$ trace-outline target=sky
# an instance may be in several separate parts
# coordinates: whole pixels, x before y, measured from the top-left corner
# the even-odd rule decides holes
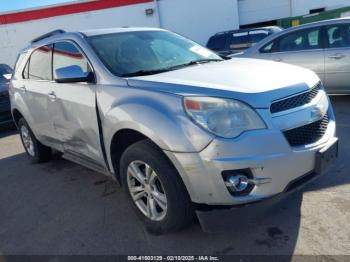
[[[73,1],[71,0],[0,0],[0,12],[4,12],[13,11],[21,9],[24,9],[37,7],[44,6],[61,3]]]

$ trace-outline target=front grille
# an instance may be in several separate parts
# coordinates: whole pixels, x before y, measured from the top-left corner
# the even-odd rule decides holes
[[[322,138],[326,132],[328,126],[329,120],[327,113],[321,120],[314,122],[310,124],[293,129],[289,130],[283,132],[286,138],[291,146],[299,146],[304,145],[311,144],[316,142]]]
[[[271,113],[277,113],[283,111],[284,111],[297,107],[310,103],[317,95],[322,85],[320,81],[316,86],[313,87],[310,91],[282,100],[272,103],[270,109]]]

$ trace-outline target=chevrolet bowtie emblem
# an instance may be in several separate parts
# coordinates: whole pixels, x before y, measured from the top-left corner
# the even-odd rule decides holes
[[[312,108],[311,114],[311,118],[317,120],[315,119],[319,119],[323,117],[324,113],[323,110],[324,112],[324,106],[322,105],[317,105],[313,110]]]

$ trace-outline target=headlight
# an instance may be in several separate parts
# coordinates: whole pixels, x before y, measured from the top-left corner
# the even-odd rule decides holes
[[[184,106],[186,111],[194,121],[205,129],[218,136],[226,138],[233,138],[238,136],[242,133],[249,130],[263,129],[267,127],[263,121],[253,109],[244,103],[236,100],[208,97],[188,97],[184,99]]]

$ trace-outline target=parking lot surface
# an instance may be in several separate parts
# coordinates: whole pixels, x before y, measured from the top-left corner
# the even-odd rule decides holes
[[[262,219],[251,218],[246,221],[232,221],[232,228],[228,228],[226,233],[214,234],[203,233],[197,221],[181,232],[160,236],[149,235],[134,214],[121,189],[114,182],[99,174],[57,157],[49,163],[34,165],[29,164],[16,131],[6,129],[0,132],[0,255],[16,254],[55,255],[80,254],[108,255],[115,254],[189,254],[194,255],[209,254],[216,255],[235,254],[244,255],[248,254],[319,255],[350,255],[350,97],[333,97],[332,101],[336,111],[338,134],[340,141],[340,156],[333,168],[326,174],[305,187],[302,192],[293,195],[275,207]]]

